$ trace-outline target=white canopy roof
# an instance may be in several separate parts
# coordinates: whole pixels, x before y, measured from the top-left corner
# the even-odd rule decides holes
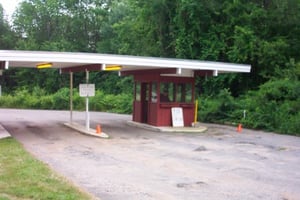
[[[194,60],[182,59],[167,58],[145,57],[136,56],[118,55],[91,53],[58,52],[42,51],[28,51],[6,50],[0,50],[0,61],[6,68],[11,67],[36,68],[37,65],[41,63],[52,63],[52,68],[60,68],[58,69],[70,68],[89,65],[97,65],[101,66],[99,70],[105,70],[105,66],[114,65],[122,66],[121,71],[140,70],[151,69],[176,68],[180,75],[182,71],[192,72],[196,70],[210,70],[217,73],[236,72],[250,72],[251,66],[249,65],[218,62],[214,62]]]

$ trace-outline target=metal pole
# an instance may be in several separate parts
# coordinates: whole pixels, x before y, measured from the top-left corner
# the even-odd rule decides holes
[[[89,98],[87,95],[86,100],[86,130],[88,130],[89,132],[90,127],[90,123],[89,108]],[[90,83],[89,82],[89,72],[90,71],[86,70],[86,84]]]
[[[73,72],[70,72],[70,122],[72,125],[73,121]]]
[[[196,100],[195,103],[195,109],[194,122],[195,124],[197,122],[198,110],[198,100]]]

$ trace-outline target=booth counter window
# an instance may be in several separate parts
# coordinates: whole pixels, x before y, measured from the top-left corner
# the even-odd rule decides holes
[[[193,102],[192,101],[192,85],[190,84],[186,84],[180,83],[182,84],[177,84],[176,87],[176,102],[189,103]]]
[[[174,86],[176,86],[172,83],[161,83],[160,86],[160,102],[164,103],[165,102],[174,102],[174,88],[175,90]]]
[[[192,84],[190,83],[170,83],[164,82],[160,84],[160,102],[163,103],[171,102],[182,103],[192,103]]]
[[[164,82],[160,83],[154,82],[146,84],[140,82],[136,82],[135,85],[135,101],[142,101],[142,98],[147,101],[151,100],[151,103],[186,103],[188,104],[193,102],[192,88],[192,84],[190,83],[176,83]],[[144,97],[142,97],[142,92],[144,95]],[[144,92],[141,91],[144,90]],[[158,99],[159,96],[159,101]]]

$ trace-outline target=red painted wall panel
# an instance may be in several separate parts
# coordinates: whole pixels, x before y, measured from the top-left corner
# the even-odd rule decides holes
[[[193,104],[172,103],[163,104],[163,103],[158,107],[157,114],[157,121],[156,126],[172,126],[172,121],[171,108],[174,107],[182,107],[183,110],[184,126],[191,126],[192,122],[194,121],[195,105]]]
[[[137,101],[134,101],[133,105],[134,103],[133,117],[133,121],[138,122],[142,122],[142,118],[141,115],[142,117],[141,106],[141,102]]]
[[[157,119],[158,121],[157,117],[158,113],[157,115],[158,111],[157,108],[158,104],[156,103],[150,103],[148,112],[148,124],[152,125],[157,126]]]

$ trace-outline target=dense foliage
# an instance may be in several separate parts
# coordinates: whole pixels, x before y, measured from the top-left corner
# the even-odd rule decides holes
[[[12,94],[5,95],[0,98],[0,107],[9,108],[20,108],[43,109],[65,110],[69,109],[70,102],[69,99],[70,90],[67,88],[63,88],[59,90],[53,94],[47,94],[45,90],[35,86],[31,92],[26,89],[22,88],[13,92]],[[118,113],[128,113],[128,114],[132,112],[132,95],[123,93],[115,95],[113,94],[106,94],[101,91],[97,90],[95,96],[90,98],[90,110],[97,111],[102,111]],[[75,110],[85,110],[85,98],[80,97],[79,94],[78,89],[73,89],[73,106]]]
[[[7,49],[93,52],[183,58],[251,64],[252,69],[250,74],[227,74],[211,78],[205,77],[197,79],[197,93],[202,103],[200,110],[200,120],[212,122],[236,122],[242,120],[245,126],[287,133],[299,133],[299,110],[300,11],[300,0],[294,0],[181,0],[48,0],[23,0],[14,15],[11,26],[3,16],[3,10],[0,4],[0,49]],[[21,91],[31,94],[37,85],[43,89],[46,96],[61,92],[60,88],[67,87],[69,78],[51,70],[44,71],[12,69],[5,71],[0,80],[4,93],[17,94]],[[128,77],[120,78],[115,74],[99,72],[91,74],[92,81],[96,83],[102,94],[119,95],[132,93],[132,79]],[[75,78],[75,86],[84,81],[84,74],[78,73]],[[246,110],[246,119],[241,118],[240,110]]]
[[[294,135],[299,135],[300,125],[300,81],[278,80],[280,81],[270,81],[262,85],[258,91],[251,91],[239,98],[233,98],[228,89],[222,90],[218,95],[212,96],[206,96],[199,98],[200,105],[199,114],[200,121],[205,121],[235,125],[241,122],[244,126],[252,128],[260,129],[282,133],[286,133]]]

